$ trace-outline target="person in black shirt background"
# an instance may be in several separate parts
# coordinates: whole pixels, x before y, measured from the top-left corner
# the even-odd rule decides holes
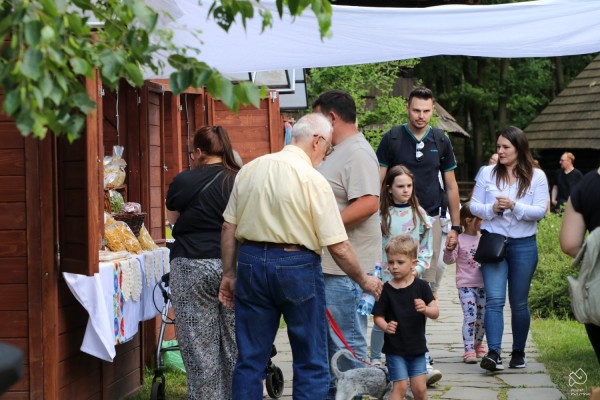
[[[221,230],[224,220],[222,215],[228,202],[236,174],[240,167],[235,158],[227,131],[222,126],[205,126],[196,131],[193,141],[193,151],[189,154],[194,167],[177,175],[170,184],[166,199],[167,215],[170,223],[174,224],[173,231],[174,242],[171,248],[171,261],[170,284],[173,306],[176,319],[176,333],[187,373],[188,399],[231,399],[231,386],[233,370],[237,356],[233,310],[222,306],[217,297],[222,275],[221,246]]]

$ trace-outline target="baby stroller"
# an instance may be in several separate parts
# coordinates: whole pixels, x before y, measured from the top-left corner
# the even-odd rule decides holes
[[[171,303],[169,284],[169,273],[163,275],[160,281],[156,284],[154,289],[159,288],[162,294],[164,301],[164,306],[161,311],[161,323],[156,356],[156,365],[151,390],[151,400],[165,400],[164,353],[171,351],[178,351],[180,346],[174,346],[162,347],[166,326],[170,324],[175,325],[175,319],[170,318],[168,314]],[[284,386],[284,377],[281,369],[272,362],[272,358],[278,353],[274,344],[265,370],[266,388],[269,396],[274,399],[282,397]]]

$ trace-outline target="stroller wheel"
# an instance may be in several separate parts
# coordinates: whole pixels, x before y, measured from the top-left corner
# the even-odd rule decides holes
[[[268,395],[272,398],[276,399],[281,397],[283,393],[284,385],[284,379],[282,371],[278,366],[272,365],[267,372],[266,381],[266,387]]]
[[[162,382],[155,381],[152,383],[151,392],[151,400],[165,400],[165,388],[164,381]]]

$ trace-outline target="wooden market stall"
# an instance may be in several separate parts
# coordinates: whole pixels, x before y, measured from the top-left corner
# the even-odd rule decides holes
[[[283,145],[277,98],[262,100],[260,109],[244,108],[236,115],[224,108],[220,102],[199,89],[174,96],[163,82],[148,82],[139,90],[123,82],[117,91],[105,90],[97,76],[86,82],[90,96],[97,101],[97,110],[88,117],[85,134],[71,145],[67,140],[49,135],[43,140],[21,137],[13,120],[0,114],[0,319],[0,341],[17,346],[24,353],[24,377],[9,389],[0,399],[119,399],[137,390],[142,383],[144,366],[153,356],[156,345],[156,319],[144,322],[132,340],[115,346],[116,355],[111,363],[80,351],[89,316],[66,285],[63,272],[92,277],[99,272],[98,252],[102,242],[104,198],[102,160],[118,144],[125,147],[124,159],[127,163],[127,178],[121,189],[128,201],[139,202],[146,215],[145,227],[159,244],[165,240],[165,218],[164,199],[169,183],[177,173],[188,167],[188,143],[195,129],[207,123],[226,125],[234,144],[246,162],[257,156],[280,149]],[[0,87],[0,104],[5,93]]]

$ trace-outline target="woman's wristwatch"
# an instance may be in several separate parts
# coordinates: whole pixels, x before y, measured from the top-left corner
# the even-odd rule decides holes
[[[459,233],[459,234],[462,233],[462,226],[458,225],[452,225],[450,229],[455,231]]]

